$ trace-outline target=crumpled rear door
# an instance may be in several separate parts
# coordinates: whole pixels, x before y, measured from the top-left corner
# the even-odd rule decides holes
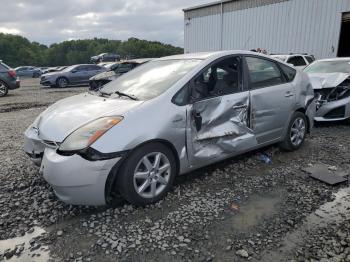
[[[249,91],[218,97],[214,97],[209,99],[196,102],[191,105],[187,118],[188,123],[187,134],[187,141],[189,160],[191,166],[202,166],[240,153],[257,145],[257,143],[253,132],[249,127]],[[197,124],[201,121],[201,125]]]

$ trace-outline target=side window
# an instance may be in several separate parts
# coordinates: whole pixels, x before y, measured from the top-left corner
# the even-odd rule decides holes
[[[285,81],[276,63],[262,58],[252,57],[246,57],[246,60],[248,68],[248,73],[249,75],[251,88],[255,88],[253,89],[281,84]]]
[[[293,64],[295,66],[306,66],[306,63],[304,59],[300,56],[293,56],[295,57],[290,57],[287,62],[288,63]]]
[[[290,67],[283,64],[279,64],[279,65],[283,72],[288,82],[292,82],[294,79],[296,75],[296,70]]]
[[[315,60],[310,56],[305,56],[306,60],[310,63],[311,63]]]
[[[101,69],[101,67],[93,65],[89,65],[91,66],[88,66],[87,70],[90,71],[96,71]]]
[[[191,89],[191,93],[192,99],[197,100],[203,99],[211,97],[220,96],[236,93],[242,91],[242,65],[240,57],[230,57],[214,63],[198,75],[193,81]]]

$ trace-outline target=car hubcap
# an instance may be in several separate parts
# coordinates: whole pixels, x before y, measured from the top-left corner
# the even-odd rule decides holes
[[[59,84],[60,87],[66,87],[67,83],[68,82],[64,79],[60,79]]]
[[[290,134],[291,142],[294,146],[299,146],[302,142],[304,139],[306,130],[306,126],[305,122],[303,118],[296,118],[292,125]]]
[[[2,83],[0,83],[0,95],[4,95],[6,91],[6,88],[4,84]]]
[[[171,167],[169,159],[162,153],[158,152],[153,152],[146,155],[140,160],[135,169],[134,174],[133,180],[134,184],[134,188],[139,195],[144,198],[152,198],[157,196],[163,192],[167,185],[169,181],[171,173]]]

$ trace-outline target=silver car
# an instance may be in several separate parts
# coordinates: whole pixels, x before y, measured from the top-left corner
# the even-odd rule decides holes
[[[156,59],[138,67],[106,85],[99,91],[81,94],[64,99],[51,106],[37,117],[33,124],[26,130],[24,150],[39,165],[45,179],[53,188],[57,196],[66,203],[77,204],[102,205],[113,201],[112,196],[118,193],[131,203],[137,205],[146,205],[161,200],[172,186],[175,177],[193,170],[270,144],[279,143],[285,150],[295,150],[301,146],[308,131],[312,128],[315,109],[314,94],[308,76],[302,72],[297,71],[286,64],[256,53],[241,51],[223,51],[219,52],[178,55]]]
[[[304,70],[309,76],[312,82],[314,88],[316,99],[317,109],[315,119],[317,121],[327,121],[350,120],[350,58],[335,58],[333,59],[329,59],[319,60],[313,63]]]
[[[73,85],[83,85],[89,83],[89,78],[97,74],[107,71],[108,70],[104,67],[92,64],[78,64],[80,65],[75,65],[67,67],[62,70],[44,74],[41,76],[40,83],[41,85],[62,88]]]

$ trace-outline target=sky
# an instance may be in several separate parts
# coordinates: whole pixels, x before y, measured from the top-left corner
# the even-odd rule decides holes
[[[53,43],[74,39],[103,38],[125,40],[131,37],[167,43],[177,46],[183,47],[183,29],[184,25],[182,9],[196,5],[210,2],[213,0],[192,0],[192,1],[180,0],[71,0],[0,0],[1,11],[0,18],[0,32],[6,33],[17,34],[27,37],[31,41],[36,41],[43,44],[49,45]]]

